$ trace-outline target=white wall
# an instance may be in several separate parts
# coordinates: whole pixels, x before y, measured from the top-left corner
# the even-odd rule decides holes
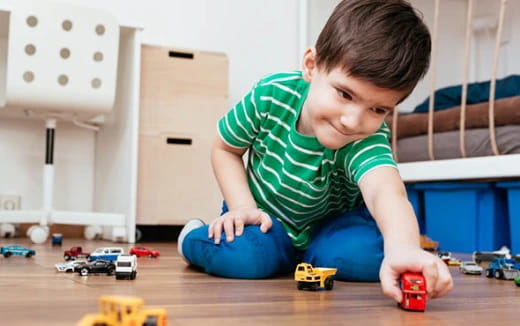
[[[270,0],[252,1],[230,0],[156,0],[152,1],[136,0],[92,0],[88,2],[81,0],[63,0],[61,1],[106,9],[117,15],[123,24],[144,26],[143,42],[180,48],[192,48],[226,53],[229,59],[230,105],[238,101],[260,77],[272,72],[297,68],[300,59],[298,39],[299,0]],[[41,184],[45,134],[43,122],[33,121],[0,119],[0,194],[22,194],[22,208],[35,209],[41,206]],[[93,152],[95,141],[94,133],[71,125],[58,123],[55,158],[56,176],[55,206],[60,209],[90,209],[93,199]],[[18,0],[0,0],[12,3]]]

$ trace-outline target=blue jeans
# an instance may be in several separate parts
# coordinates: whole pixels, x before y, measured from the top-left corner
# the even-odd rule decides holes
[[[203,269],[206,273],[221,277],[251,279],[258,279],[267,278],[282,274],[292,273],[299,262],[303,261],[318,267],[334,267],[338,269],[336,280],[374,282],[379,280],[379,270],[383,257],[383,238],[375,222],[366,208],[363,207],[347,212],[327,220],[314,230],[311,236],[309,246],[304,250],[298,250],[292,244],[290,239],[282,225],[277,219],[272,217],[273,227],[266,233],[262,233],[257,225],[246,225],[243,234],[230,243],[226,242],[224,233],[219,245],[214,244],[214,240],[208,238],[208,225],[193,230],[185,236],[182,248],[184,255],[190,263]],[[224,202],[222,215],[228,211]]]

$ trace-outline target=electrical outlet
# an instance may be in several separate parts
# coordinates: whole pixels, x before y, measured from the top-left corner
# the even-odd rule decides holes
[[[20,210],[21,208],[21,196],[15,195],[0,195],[0,210]]]

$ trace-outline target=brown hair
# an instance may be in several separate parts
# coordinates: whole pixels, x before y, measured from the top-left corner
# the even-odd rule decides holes
[[[317,59],[317,66],[328,72],[337,67],[341,67],[348,74],[372,83],[381,88],[412,91],[416,84],[426,73],[429,65],[431,48],[431,41],[429,32],[418,13],[408,2],[401,0],[342,0],[336,7],[319,36],[316,45]]]

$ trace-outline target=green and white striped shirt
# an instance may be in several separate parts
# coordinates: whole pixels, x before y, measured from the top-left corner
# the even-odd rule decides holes
[[[237,148],[249,148],[249,158],[247,170],[249,186],[259,208],[281,221],[296,247],[303,249],[308,245],[310,234],[314,226],[326,218],[358,207],[363,202],[358,183],[363,175],[369,171],[382,166],[396,167],[388,140],[390,135],[389,127],[384,123],[376,133],[364,139],[356,141],[336,150],[327,149],[319,143],[316,137],[303,135],[296,131],[296,124],[309,89],[309,84],[302,77],[301,70],[270,75],[259,81],[247,95],[218,122],[218,131],[223,141],[230,146]]]

